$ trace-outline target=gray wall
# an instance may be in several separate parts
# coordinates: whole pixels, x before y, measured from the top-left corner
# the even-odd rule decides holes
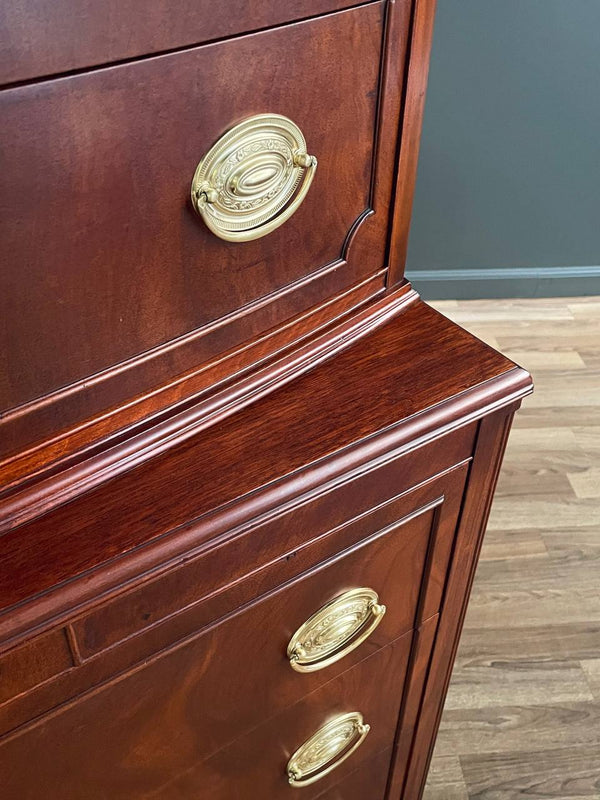
[[[438,0],[438,6],[408,258],[407,274],[421,294],[428,298],[600,294],[600,0]]]

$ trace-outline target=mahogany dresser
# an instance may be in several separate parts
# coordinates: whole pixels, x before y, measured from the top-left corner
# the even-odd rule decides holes
[[[0,792],[3,800],[385,800],[414,800],[421,795],[511,417],[531,387],[528,374],[424,304],[403,276],[434,9],[431,0],[6,0],[0,15],[1,212],[0,543]]]

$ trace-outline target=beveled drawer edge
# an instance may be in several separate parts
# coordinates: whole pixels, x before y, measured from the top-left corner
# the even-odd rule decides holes
[[[0,534],[36,518],[113,478],[182,443],[202,430],[219,422],[297,378],[350,346],[403,311],[419,298],[417,293],[407,284],[391,295],[375,302],[326,333],[320,333],[308,342],[297,347],[273,363],[254,372],[226,388],[202,398],[188,409],[173,413],[147,430],[143,430],[73,466],[32,484],[0,501]],[[374,281],[372,276],[360,285]],[[384,276],[383,270],[376,278]]]
[[[182,558],[189,560],[228,543],[236,537],[309,503],[361,477],[402,459],[406,455],[439,437],[435,436],[390,450],[384,447],[380,458],[360,459],[351,464],[336,456],[314,465],[315,473],[306,477],[303,471],[231,505],[192,521],[143,547],[107,562],[91,572],[78,575],[67,583],[0,613],[0,652],[18,645],[27,638],[39,635],[50,628],[86,614],[93,608],[159,577],[179,564]],[[446,473],[470,457],[476,434],[476,426],[462,425],[449,433],[464,429],[464,442],[460,441],[459,460],[449,463],[439,472],[424,479],[418,486]],[[399,495],[416,489],[415,485],[408,485]]]
[[[197,552],[218,542],[220,537],[234,531],[249,520],[255,520],[272,510],[323,486],[333,487],[379,467],[429,443],[469,425],[492,411],[518,406],[523,396],[532,391],[529,376],[521,368],[515,367],[493,379],[464,392],[459,398],[459,410],[455,398],[421,413],[287,476],[281,481],[254,492],[232,505],[227,505],[166,534],[138,549],[103,565],[91,573],[80,575],[60,587],[61,602],[58,608],[54,589],[25,603],[7,610],[0,617],[0,648],[8,644],[12,645],[34,631],[38,633],[77,610],[91,605],[100,598],[111,596],[141,577],[145,579],[159,565],[170,565],[184,553]],[[189,540],[193,529],[195,542]],[[114,569],[120,561],[118,572]]]
[[[395,522],[358,541],[353,545],[322,561],[316,563],[296,575],[290,577],[279,583],[275,582],[272,587],[253,597],[242,605],[211,621],[201,628],[189,633],[185,638],[191,637],[224,621],[230,616],[248,608],[305,576],[308,571],[320,569],[323,564],[332,562],[343,557],[356,548],[368,545],[377,539],[407,524],[416,517],[438,508],[443,502],[443,497],[437,497],[400,518]],[[275,563],[285,560],[293,553],[297,553],[338,532],[368,517],[371,513],[381,511],[387,506],[400,500],[414,491],[425,488],[432,480],[437,480],[470,462],[467,460],[414,487],[393,497],[388,501],[365,511],[291,550],[283,552],[267,564],[261,565],[239,577],[225,589],[229,590],[232,586],[242,583],[267,567],[272,567]],[[216,597],[223,593],[224,587],[218,587],[188,604],[157,619],[149,625],[140,628],[82,658],[81,663],[91,660],[128,642],[164,626],[199,607],[203,603]],[[88,613],[74,616],[70,624],[74,625],[96,612],[95,608]],[[71,635],[75,642],[75,650],[79,651],[76,629],[73,626]],[[159,580],[165,574],[163,570],[155,579]],[[115,596],[118,598],[127,591]],[[135,586],[129,589],[135,591]],[[165,645],[166,649],[172,645]]]
[[[0,91],[10,90],[12,88],[51,81],[66,77],[112,68],[152,58],[158,58],[202,47],[209,46],[276,29],[313,21],[320,18],[353,10],[362,6],[385,2],[385,0],[345,0],[340,4],[327,8],[281,19],[277,19],[257,27],[256,24],[245,28],[226,31],[216,36],[203,36],[179,43],[172,42],[169,46],[116,55],[109,58],[84,63],[64,64],[61,68],[47,69],[40,71],[27,71],[3,77],[0,74]],[[18,36],[23,34],[23,30],[16,30],[13,35]]]
[[[17,645],[14,649],[18,650],[38,641],[45,636],[62,633],[66,638],[74,661],[67,671],[84,669],[88,677],[74,695],[66,697],[54,706],[39,711],[32,719],[45,715],[54,708],[71,702],[98,687],[106,685],[112,681],[113,677],[136,671],[140,667],[177,650],[222,624],[257,605],[328,568],[359,550],[397,532],[418,517],[433,512],[432,526],[429,532],[429,552],[438,534],[439,516],[437,512],[444,502],[444,495],[439,493],[439,481],[446,477],[450,478],[471,462],[467,459],[375,506],[370,507],[324,532],[301,547],[295,547],[292,552],[299,552],[343,531],[403,500],[407,501],[416,492],[425,493],[411,510],[382,525],[376,521],[371,532],[346,538],[341,548],[332,540],[328,554],[317,554],[313,563],[304,563],[298,573],[291,573],[286,577],[278,577],[256,594],[236,606],[230,599],[223,613],[198,625],[192,618],[181,628],[181,619],[190,615],[207,600],[213,599],[223,592],[223,587],[191,604],[83,658],[79,654],[79,647],[74,625],[86,615],[75,615],[62,622],[62,627],[54,627],[38,636]],[[19,703],[24,700],[35,707],[40,708],[34,696],[46,686],[54,694],[50,686],[54,680],[62,681],[65,669],[40,683],[0,704],[10,708],[16,706],[19,715]],[[274,561],[241,576],[234,584],[243,583],[266,566],[276,566]],[[277,556],[276,562],[287,562],[289,553],[285,551]],[[423,566],[423,576],[429,572],[429,556]],[[1,734],[7,735],[21,727],[25,722]],[[423,595],[420,591],[416,609],[421,606]],[[158,640],[151,638],[162,629],[163,633]],[[173,625],[180,623],[178,632],[174,635]],[[403,636],[411,630],[406,628],[399,636]],[[227,591],[233,588],[233,584],[226,587]]]

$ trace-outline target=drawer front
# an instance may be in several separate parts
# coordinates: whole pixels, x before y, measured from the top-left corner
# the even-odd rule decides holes
[[[101,759],[107,772],[113,773],[118,783],[120,771],[127,771],[126,753],[141,751],[150,753],[155,779],[186,769],[192,752],[194,759],[205,759],[237,737],[304,697],[413,627],[435,511],[427,508],[404,524],[395,524],[302,576],[193,639],[150,660],[149,664],[73,705],[71,709],[33,729],[16,749],[29,754],[36,752],[60,782],[59,764],[67,774],[72,763],[79,763],[92,777]],[[348,590],[363,586],[374,590],[389,609],[367,641],[331,665],[309,674],[294,671],[286,650],[295,631],[323,605]],[[90,750],[88,744],[69,733],[80,728],[103,741],[102,754]],[[53,754],[48,742],[56,742],[61,752]],[[139,777],[142,782],[151,779],[141,770]],[[13,759],[0,754],[1,763]]]
[[[334,787],[318,795],[318,800],[384,800],[386,791],[392,751],[388,749],[368,761]]]
[[[377,2],[316,19],[177,53],[1,92],[3,178],[0,199],[0,222],[5,249],[11,256],[1,312],[12,342],[18,342],[19,358],[9,359],[6,380],[0,384],[0,410],[9,409],[132,359],[112,389],[129,396],[155,386],[348,289],[384,268],[391,167],[377,186],[387,188],[373,215],[371,190],[384,27],[385,3]],[[198,162],[231,127],[259,113],[284,115],[303,132],[308,152],[318,158],[316,173],[305,200],[287,222],[260,240],[238,243],[226,242],[211,233],[192,207],[189,190]],[[242,192],[269,172],[267,168],[244,173],[232,191]],[[260,146],[271,147],[269,126]],[[102,381],[92,390],[100,398],[104,392]]]
[[[0,732],[13,729],[143,661],[195,634],[196,638],[172,654],[178,671],[194,680],[194,665],[201,659],[210,684],[220,685],[220,676],[232,669],[227,713],[220,707],[219,718],[205,735],[208,749],[225,741],[235,727],[255,724],[252,681],[270,675],[262,700],[273,714],[295,698],[299,679],[304,693],[397,637],[438,610],[468,464],[463,464],[389,500],[389,494],[409,479],[405,469],[414,462],[409,458],[350,482],[248,530],[245,534],[129,593],[125,593],[86,616],[70,622],[69,638],[75,646],[72,663],[68,650],[53,674],[46,669],[43,683],[17,681],[17,695],[0,704]],[[285,653],[292,635],[321,608],[350,590],[363,587],[372,589],[387,609],[383,618],[376,619],[362,607],[360,635],[367,629],[371,634],[361,643],[352,628],[333,650],[342,657],[325,668],[301,675],[293,671]],[[0,659],[0,671],[8,672],[15,663],[30,663],[33,655],[39,662],[50,661],[49,642],[67,642],[66,631],[58,629],[9,652]],[[159,657],[151,668],[158,684],[169,685],[169,664]],[[237,678],[238,649],[243,640],[248,665],[241,678]]]
[[[304,699],[218,753],[212,758],[169,782],[156,796],[157,800],[180,800],[200,796],[216,800],[267,800],[292,800],[297,796],[311,800],[317,797],[369,762],[376,753],[393,744],[399,713],[412,636],[406,635],[324,686]],[[319,735],[326,736],[325,725],[355,711],[370,729],[359,744],[360,734],[350,737],[348,746],[340,755],[333,757],[311,776],[316,781],[301,787],[290,787],[287,771],[301,745]],[[344,760],[340,758],[355,745],[356,749]],[[361,800],[372,800],[373,796],[367,793]],[[309,769],[309,758],[303,762]],[[316,745],[323,746],[320,738]]]
[[[355,4],[356,0],[276,0],[228,0],[219,4],[217,13],[213,0],[180,0],[175,8],[159,0],[104,0],[101,5],[91,0],[4,0],[0,35],[0,84],[86,67],[191,45],[337,10]]]
[[[205,797],[214,800],[284,799],[296,797],[297,790],[290,787],[286,769],[293,752],[333,717],[358,710],[371,729],[359,748],[332,773],[301,792],[305,798],[316,797],[393,742],[412,639],[410,633],[345,672],[273,718],[267,719],[257,694],[255,699],[260,725],[206,761],[203,757],[201,730],[205,708],[194,703],[186,675],[170,675],[172,702],[151,720],[144,713],[146,687],[138,684],[119,700],[128,704],[127,714],[107,696],[90,699],[100,717],[82,713],[78,707],[32,729],[24,740],[12,739],[0,753],[0,772],[5,800],[43,797],[47,800],[135,800],[150,796],[167,800],[187,800],[191,797]],[[34,773],[30,768],[31,762],[37,765]],[[239,672],[244,672],[240,659]]]
[[[73,667],[73,658],[66,634],[65,629],[56,629],[48,633],[33,639],[0,657],[0,707],[5,702],[49,680]]]
[[[464,464],[339,529],[281,559],[283,564],[305,563],[313,547],[326,558],[318,566],[291,578],[281,587],[244,607],[241,592],[261,590],[261,572],[231,586],[232,598],[225,591],[208,600],[208,609],[198,608],[204,631],[155,656],[148,652],[139,667],[86,694],[6,738],[0,748],[0,764],[13,764],[10,775],[0,775],[16,796],[29,782],[41,780],[58,794],[72,779],[72,764],[77,764],[79,785],[95,786],[100,779],[112,782],[104,797],[128,797],[131,787],[158,787],[207,759],[266,720],[285,712],[302,698],[312,697],[371,655],[385,651],[401,636],[412,640],[412,626],[438,605],[467,469]],[[388,609],[370,635],[354,649],[348,648],[345,629],[334,648],[341,658],[314,672],[300,673],[292,668],[287,649],[293,634],[325,604],[360,586],[372,589]],[[121,651],[112,647],[56,680],[70,689],[94,678],[106,663],[115,673]],[[147,633],[155,653],[160,639],[160,625]],[[136,637],[122,645],[123,650],[135,645],[138,659],[144,654]],[[34,757],[40,766],[35,776],[30,776],[25,766]],[[171,638],[185,612],[169,621]],[[210,625],[218,611],[227,616],[219,623]],[[232,562],[237,558],[234,541],[228,547]],[[26,696],[22,713],[34,714]],[[94,740],[102,743],[102,747],[89,747]],[[60,686],[52,690],[55,703]],[[7,718],[17,720],[9,707]],[[74,734],[85,730],[85,738]]]

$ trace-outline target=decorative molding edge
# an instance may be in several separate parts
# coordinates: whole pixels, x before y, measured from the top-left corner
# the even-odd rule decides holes
[[[415,286],[425,300],[457,299],[480,299],[498,297],[527,297],[587,295],[600,294],[600,265],[593,266],[535,267],[523,267],[421,270],[417,269],[407,270],[407,277]]]

